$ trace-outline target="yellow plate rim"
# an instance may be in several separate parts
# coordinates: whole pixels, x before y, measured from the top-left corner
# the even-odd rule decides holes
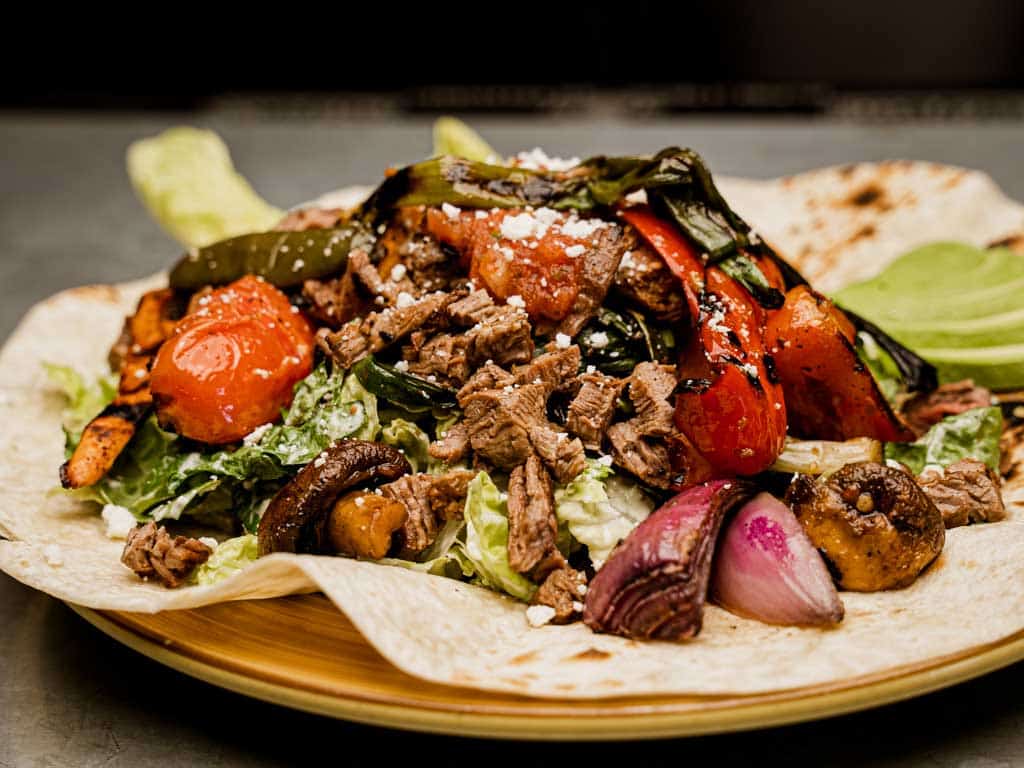
[[[197,679],[257,699],[303,711],[371,725],[460,736],[528,740],[629,740],[701,735],[776,726],[827,718],[901,701],[967,681],[1024,659],[1024,632],[967,655],[921,669],[834,690],[802,692],[796,691],[782,700],[743,702],[703,710],[635,712],[625,714],[570,716],[495,714],[379,702],[314,692],[299,687],[264,681],[197,660],[111,621],[95,610],[67,603],[79,616],[113,639],[155,661]]]

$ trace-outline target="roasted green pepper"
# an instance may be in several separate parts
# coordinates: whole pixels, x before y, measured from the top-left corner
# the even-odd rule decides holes
[[[454,390],[432,384],[422,378],[401,372],[393,367],[379,363],[371,356],[362,359],[353,366],[352,371],[363,386],[374,395],[411,412],[423,412],[429,410],[450,410],[457,407],[456,394]]]
[[[276,231],[248,234],[224,240],[202,248],[194,249],[181,259],[171,272],[169,281],[172,288],[195,290],[207,285],[223,285],[248,274],[256,274],[279,288],[298,285],[306,280],[340,273],[345,267],[349,252],[356,247],[370,248],[373,238],[368,228],[358,222],[351,222],[337,228],[300,231]]]

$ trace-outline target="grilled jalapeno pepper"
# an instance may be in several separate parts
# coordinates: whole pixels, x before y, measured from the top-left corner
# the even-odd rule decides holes
[[[258,275],[279,288],[298,285],[306,280],[339,273],[344,269],[349,252],[355,248],[372,246],[373,238],[368,228],[359,222],[354,221],[335,228],[298,231],[274,231],[242,235],[193,250],[181,259],[171,272],[169,282],[172,288],[195,290],[204,286],[230,283],[248,274]]]
[[[363,386],[373,394],[412,412],[419,412],[432,409],[449,410],[457,407],[456,395],[454,390],[432,384],[422,378],[401,372],[394,368],[380,363],[370,356],[359,361],[352,367],[352,371]]]

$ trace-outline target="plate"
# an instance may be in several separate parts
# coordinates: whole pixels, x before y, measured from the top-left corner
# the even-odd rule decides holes
[[[435,684],[406,675],[384,659],[337,608],[319,594],[265,600],[231,602],[194,609],[148,614],[92,610],[71,604],[77,613],[115,640],[167,666],[220,687],[283,706],[373,725],[463,736],[542,740],[626,740],[707,734],[789,724],[842,714],[903,700],[956,684],[1024,659],[1024,632],[970,651],[835,684],[748,696],[666,696],[589,700],[549,700],[490,693]]]

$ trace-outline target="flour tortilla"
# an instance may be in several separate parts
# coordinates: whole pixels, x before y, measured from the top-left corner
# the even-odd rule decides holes
[[[278,554],[260,560],[245,571],[214,586],[170,590],[140,580],[118,563],[123,543],[107,539],[95,507],[76,503],[55,490],[56,470],[63,457],[59,396],[48,389],[40,363],[55,360],[88,372],[101,372],[107,348],[141,293],[164,283],[159,276],[137,283],[69,290],[39,304],[28,314],[0,354],[0,535],[0,568],[21,581],[58,598],[94,608],[148,612],[194,607],[217,602],[322,590],[385,657],[407,673],[436,682],[541,697],[582,699],[645,694],[751,694],[836,682],[970,650],[1024,630],[1024,480],[1019,471],[1005,488],[1010,514],[1006,522],[952,529],[940,559],[907,590],[870,594],[843,593],[847,619],[834,630],[775,627],[744,619],[709,605],[700,637],[684,644],[638,642],[591,633],[584,625],[528,627],[523,605],[485,589],[401,569],[333,557]],[[1005,198],[988,178],[978,173],[921,163],[883,163],[828,169],[776,181],[720,180],[721,191],[752,224],[815,283],[828,291],[873,274],[904,250],[946,237],[982,244],[1024,231],[1024,207]],[[1015,460],[1024,462],[1024,447],[1015,446]],[[351,191],[329,202],[352,202]]]

